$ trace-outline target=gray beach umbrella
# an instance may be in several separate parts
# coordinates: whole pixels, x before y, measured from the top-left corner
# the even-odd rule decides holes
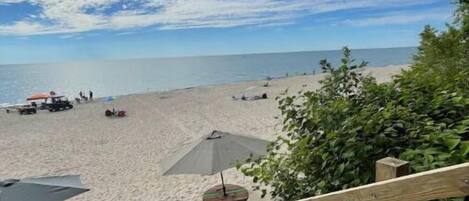
[[[231,134],[226,132],[214,131],[212,133],[180,149],[173,155],[168,158],[161,161],[161,164],[163,175],[184,174],[192,174],[211,175],[220,172],[224,193],[226,195],[224,184],[222,171],[234,167],[238,163],[243,163],[250,157],[259,158],[265,155],[267,151],[267,147],[270,142],[256,138]]]
[[[27,178],[19,180],[6,180],[0,182],[0,201],[61,201],[65,200],[82,193],[89,191],[89,189],[85,188],[82,184],[79,176],[71,175],[73,176],[61,176],[49,177],[31,178]]]

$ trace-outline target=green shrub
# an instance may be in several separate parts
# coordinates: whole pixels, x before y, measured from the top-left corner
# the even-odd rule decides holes
[[[468,3],[461,1],[458,5],[457,17],[454,26],[448,25],[448,30],[440,33],[427,25],[421,35],[421,45],[410,69],[395,77],[393,82],[378,84],[373,77],[362,74],[360,68],[366,66],[365,61],[358,64],[351,58],[349,48],[344,48],[341,66],[334,68],[325,60],[320,62],[321,69],[328,75],[321,81],[322,87],[315,91],[300,92],[294,96],[285,96],[278,99],[283,121],[283,134],[273,143],[265,159],[256,161],[240,168],[245,175],[252,176],[257,190],[261,189],[266,194],[265,186],[270,186],[271,196],[289,200],[300,199],[369,183],[374,181],[374,161],[389,156],[397,157],[411,162],[412,172],[418,172],[469,161],[469,105],[468,26]]]

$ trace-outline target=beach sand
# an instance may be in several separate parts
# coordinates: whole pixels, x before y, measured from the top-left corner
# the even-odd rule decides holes
[[[77,105],[73,110],[51,113],[47,111],[42,111],[35,115],[21,115],[0,111],[0,179],[73,174],[80,174],[84,184],[92,190],[72,199],[76,201],[101,201],[120,200],[124,201],[137,200],[141,201],[200,200],[204,191],[220,182],[219,174],[209,176],[189,175],[161,176],[159,161],[167,156],[182,145],[207,134],[214,129],[235,133],[250,135],[269,140],[274,139],[275,134],[280,132],[277,105],[275,98],[288,88],[291,95],[301,90],[319,88],[318,81],[323,75],[307,75],[272,80],[269,87],[263,87],[265,80],[215,86],[206,86],[179,90],[122,96],[110,103],[97,102]],[[260,200],[260,193],[251,191],[252,179],[244,176],[233,168],[224,172],[226,183],[240,184],[250,190],[250,200]],[[392,75],[398,74],[405,65],[380,68],[370,68],[366,70],[374,75],[380,82],[389,80]],[[111,119],[104,116],[105,109],[112,108],[128,110],[128,117],[117,119]],[[233,101],[231,96],[250,95],[259,95],[266,92],[270,99],[253,101]]]

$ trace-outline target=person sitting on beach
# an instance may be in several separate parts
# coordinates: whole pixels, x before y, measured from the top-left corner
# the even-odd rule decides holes
[[[265,93],[264,92],[261,96],[257,95],[250,98],[248,99],[250,100],[254,100],[267,99],[267,94]]]
[[[106,109],[105,112],[105,116],[109,117],[113,115],[114,113],[114,112],[108,109]]]
[[[250,100],[255,100],[266,99],[268,98],[267,93],[263,93],[262,95],[257,95],[250,97],[248,97],[244,95],[241,96],[241,98],[236,98],[238,97],[232,96],[233,101],[234,100],[241,100],[245,101]]]
[[[232,99],[235,100],[247,100],[247,97],[244,95],[243,95],[239,98],[235,97],[237,96],[232,96]]]

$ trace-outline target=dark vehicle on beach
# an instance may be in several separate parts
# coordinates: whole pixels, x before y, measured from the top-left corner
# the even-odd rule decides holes
[[[50,103],[46,103],[42,106],[40,107],[43,107],[47,109],[51,112],[66,110],[74,108],[70,101],[62,96],[57,96],[59,97],[51,97],[51,101]]]
[[[17,109],[19,113],[20,114],[22,115],[27,114],[35,114],[37,112],[35,107],[29,106],[20,106],[22,107],[18,107]]]

